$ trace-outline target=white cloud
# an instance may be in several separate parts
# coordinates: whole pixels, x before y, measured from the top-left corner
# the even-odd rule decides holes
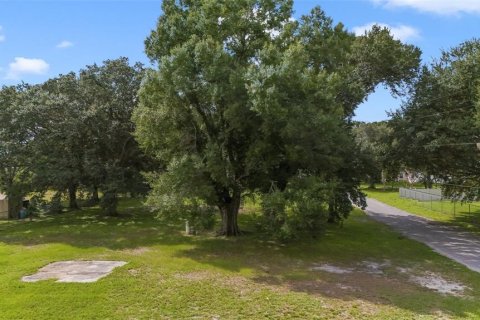
[[[421,11],[434,13],[444,15],[452,15],[463,13],[467,13],[480,14],[480,0],[370,0],[374,3],[388,8],[403,7],[409,7]]]
[[[0,42],[2,42],[6,40],[6,38],[4,34],[3,33],[3,28],[4,27],[0,26]]]
[[[71,47],[74,45],[72,42],[65,40],[56,45],[57,48],[63,49]]]
[[[413,27],[405,25],[401,25],[393,26],[383,23],[377,23],[373,22],[360,26],[354,27],[353,32],[358,36],[365,34],[365,32],[371,30],[374,25],[379,25],[377,26],[388,28],[394,38],[403,42],[420,38],[420,34],[419,30]]]
[[[29,74],[38,75],[42,75],[47,73],[50,67],[48,63],[41,59],[32,59],[21,57],[16,57],[13,62],[9,64],[9,68],[8,69],[6,79],[19,79],[21,75]]]

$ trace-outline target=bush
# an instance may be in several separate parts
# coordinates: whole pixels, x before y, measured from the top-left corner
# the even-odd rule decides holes
[[[333,185],[324,181],[317,177],[307,176],[297,176],[288,183],[286,189],[282,191],[276,189],[267,194],[262,195],[262,204],[263,214],[262,225],[265,230],[281,241],[286,241],[294,239],[304,235],[314,235],[322,230],[328,219],[328,205],[333,189]]]
[[[185,198],[175,194],[163,194],[161,195],[149,196],[146,203],[152,210],[157,212],[159,220],[169,223],[184,223],[186,219],[191,227],[196,230],[211,230],[214,228],[216,221],[216,214],[217,210],[213,207],[208,205],[197,198]]]
[[[152,188],[147,198],[146,204],[154,211],[158,212],[158,217],[165,222],[184,223],[187,219],[191,227],[197,230],[210,230],[214,228],[216,220],[216,214],[217,210],[213,203],[215,203],[215,193],[211,186],[206,182],[200,170],[193,169],[187,164],[194,160],[187,158],[181,158],[171,163],[170,171],[159,174],[154,173],[145,175]]]

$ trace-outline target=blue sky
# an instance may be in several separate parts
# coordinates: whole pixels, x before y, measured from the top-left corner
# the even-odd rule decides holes
[[[108,0],[98,1],[30,1],[0,0],[0,85],[10,85],[23,81],[31,83],[37,83],[59,74],[78,70],[88,64],[100,63],[104,60],[127,56],[133,61],[149,62],[144,53],[144,39],[155,25],[160,12],[161,1],[156,0],[132,1],[125,0],[121,1]],[[320,5],[335,22],[341,22],[351,31],[362,32],[374,23],[382,24],[390,27],[394,35],[404,41],[419,46],[423,52],[423,61],[427,63],[438,57],[442,49],[448,49],[476,36],[480,30],[480,0],[295,0],[295,17],[305,14],[316,5]],[[392,99],[387,91],[380,88],[367,101],[357,109],[357,119],[363,121],[379,121],[387,118],[385,110],[392,110],[398,107],[401,101]]]

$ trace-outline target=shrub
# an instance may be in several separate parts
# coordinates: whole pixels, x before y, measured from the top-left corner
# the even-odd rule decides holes
[[[329,216],[328,209],[329,200],[332,194],[333,186],[331,183],[327,183],[318,177],[299,175],[290,181],[284,190],[275,189],[266,194],[262,195],[262,203],[263,215],[262,224],[264,229],[278,239],[283,241],[287,241],[305,235],[314,235],[322,230]]]

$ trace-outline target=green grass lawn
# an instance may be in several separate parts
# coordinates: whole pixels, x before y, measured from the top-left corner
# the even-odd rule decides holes
[[[457,226],[470,231],[480,233],[480,205],[477,201],[470,206],[466,203],[463,204],[459,202],[455,203],[448,201],[428,201],[422,202],[412,199],[400,198],[398,188],[389,188],[385,189],[379,188],[377,189],[363,189],[367,196],[378,200],[387,204],[417,215],[430,219],[441,222]]]
[[[117,218],[102,217],[96,208],[28,221],[0,223],[0,319],[417,319],[480,318],[480,275],[435,253],[426,246],[400,236],[386,227],[371,220],[357,209],[342,227],[331,227],[315,240],[305,240],[291,244],[282,245],[254,232],[254,221],[251,214],[241,215],[241,224],[247,235],[233,239],[227,239],[207,234],[191,237],[182,235],[181,226],[161,224],[135,201],[122,201],[122,216]],[[22,276],[34,273],[41,267],[51,262],[72,259],[125,260],[128,264],[95,283],[79,284],[56,283],[52,280],[33,283],[20,282]],[[463,283],[470,288],[460,297],[440,294],[410,282],[409,275],[419,275],[426,272],[432,272],[450,280]],[[349,274],[337,274],[310,270],[312,265],[323,263],[357,270]],[[388,262],[383,274],[371,274],[361,270],[360,263],[366,261],[382,263]],[[409,273],[403,273],[399,268],[409,268]]]

